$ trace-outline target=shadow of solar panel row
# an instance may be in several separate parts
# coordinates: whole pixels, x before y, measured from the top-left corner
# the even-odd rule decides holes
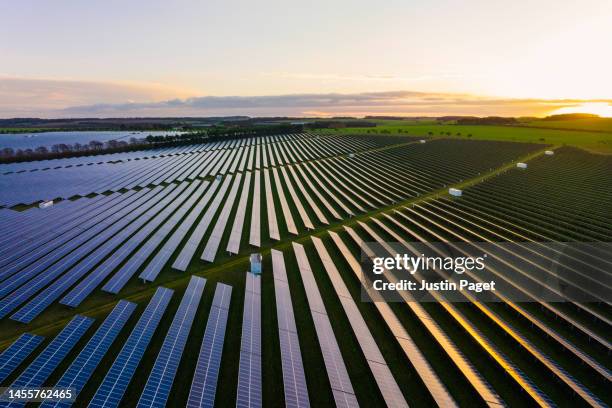
[[[159,286],[121,350],[89,404],[90,407],[118,407],[125,392],[167,307],[173,294],[173,290]]]
[[[277,315],[278,329],[281,357],[281,365],[283,377],[285,407],[309,407],[310,405],[302,359],[289,286],[287,278],[283,252],[271,249]]]
[[[57,367],[85,333],[95,320],[77,314],[35,359],[13,382],[9,388],[32,388],[41,387]],[[5,407],[10,407],[25,406],[25,403],[10,402],[3,405]]]
[[[47,269],[33,278],[25,285],[0,301],[0,316],[4,316],[13,309],[39,290],[55,279],[75,264],[90,252],[107,241],[133,220],[142,214],[145,210],[154,205],[155,201],[149,199],[157,193],[152,191],[120,211],[109,216],[108,219],[99,223],[74,240],[68,243],[67,247],[74,250]],[[45,307],[46,296],[42,296],[39,301],[34,301],[30,307],[10,318],[20,321],[27,322],[40,313]],[[180,186],[175,189],[173,185],[166,188],[158,188],[162,196],[174,189],[166,198],[170,199],[176,191],[185,188]],[[23,280],[22,272],[14,280]],[[84,263],[86,269],[94,266]],[[53,293],[56,297],[61,293]],[[55,291],[51,288],[49,293]],[[89,238],[88,242],[82,242]],[[61,289],[65,288],[60,285]]]
[[[189,408],[204,407],[213,407],[215,398],[217,383],[221,361],[231,297],[231,287],[222,283],[218,283],[216,287],[215,293],[210,311],[204,336],[201,347],[186,406]]]
[[[58,388],[73,389],[75,398],[80,393],[107,352],[121,331],[136,308],[136,304],[121,299],[109,314],[85,346],[64,373],[54,387]],[[45,408],[56,407],[70,407],[72,404],[68,402],[54,401],[56,402],[44,402],[40,405]]]
[[[142,393],[137,406],[142,408],[157,407],[165,407],[169,397],[172,386],[192,324],[200,302],[206,281],[204,278],[192,276],[178,309],[173,319],[172,324],[166,336]]]
[[[262,407],[262,387],[261,334],[261,276],[247,272],[243,316],[240,353],[236,402],[236,407]]]
[[[44,337],[27,333],[22,335],[0,354],[0,384],[35,350],[44,339]]]
[[[341,353],[328,316],[320,293],[303,246],[294,242],[293,247],[302,280],[306,294],[317,336],[323,357],[327,373],[336,405],[340,407],[355,407],[359,406]]]

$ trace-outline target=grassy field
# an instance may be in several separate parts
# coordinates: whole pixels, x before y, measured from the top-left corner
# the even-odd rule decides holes
[[[405,134],[425,136],[432,132],[433,136],[448,136],[448,131],[454,138],[469,138],[479,140],[495,140],[519,142],[546,143],[546,144],[575,146],[593,152],[599,153],[612,154],[612,129],[609,133],[583,132],[572,130],[541,129],[522,127],[476,125],[472,126],[463,125],[415,124],[402,125],[392,124],[384,124],[373,128],[346,128],[330,131],[349,134],[362,133],[375,133]],[[537,122],[552,124],[558,122]]]
[[[554,121],[549,121],[539,120],[526,122],[524,125],[536,127],[561,129],[582,130],[604,132],[612,133],[612,118],[587,118],[585,119],[566,120]]]

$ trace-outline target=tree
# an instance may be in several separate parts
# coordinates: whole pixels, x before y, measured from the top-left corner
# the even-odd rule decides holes
[[[15,152],[13,148],[7,147],[2,149],[2,156],[5,157],[13,157],[15,154]]]
[[[96,150],[102,149],[103,145],[104,146],[102,142],[95,140],[93,140],[89,142],[89,145],[91,149]]]
[[[36,148],[35,151],[37,154],[48,154],[48,150],[47,147],[43,146],[40,146]]]

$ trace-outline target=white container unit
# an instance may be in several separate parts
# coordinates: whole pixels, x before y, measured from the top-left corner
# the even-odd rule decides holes
[[[454,188],[449,188],[449,194],[453,196],[458,197],[462,196],[462,190]]]
[[[39,208],[47,208],[53,206],[54,203],[53,200],[49,200],[51,201],[44,201],[39,204]]]

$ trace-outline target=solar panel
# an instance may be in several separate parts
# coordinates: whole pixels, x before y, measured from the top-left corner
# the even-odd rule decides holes
[[[317,336],[321,349],[326,369],[337,406],[348,407],[354,407],[358,406],[354,391],[328,316],[303,246],[294,242],[293,247],[306,293]]]
[[[0,356],[0,383],[6,379],[40,344],[43,341],[44,337],[27,333],[24,333],[7,348],[2,353]]]
[[[288,232],[297,235],[298,233],[292,214],[283,189],[282,184],[279,177],[277,169],[274,167],[272,170],[275,182],[275,190],[278,195],[281,205],[281,209],[284,217]]]
[[[320,209],[306,189],[297,175],[294,168],[296,166],[289,166],[289,171],[293,178],[296,184],[298,189],[303,195],[311,208],[321,223],[329,224],[328,220]],[[286,179],[287,177],[284,167],[282,168],[283,173]]]
[[[258,247],[261,245],[261,206],[260,202],[261,198],[260,177],[260,171],[255,169],[254,176],[254,184],[252,204],[251,224],[250,227],[249,244]]]
[[[262,405],[261,348],[261,276],[247,272],[246,277],[246,284],[243,317],[239,370],[236,407],[259,407]]]
[[[204,214],[175,261],[172,265],[172,269],[177,269],[182,271],[186,270],[200,242],[203,238],[221,202],[225,196],[225,194],[232,180],[232,176],[227,176],[223,181],[223,183],[217,194]]]
[[[19,376],[10,386],[12,388],[32,388],[42,386],[47,379],[81,338],[94,321],[94,319],[77,314],[49,344],[41,353]],[[25,404],[16,402],[14,403],[8,403],[3,407],[16,406],[22,406]]]
[[[242,179],[242,174],[238,173],[234,178],[234,181],[230,191],[225,201],[223,208],[220,213],[202,254],[200,259],[213,262],[215,258],[218,247],[223,237],[224,232]]]
[[[266,167],[263,171],[264,175],[264,182],[266,197],[267,213],[269,226],[269,230],[270,238],[277,240],[280,240],[280,236],[275,210],[274,201],[274,197],[272,193],[271,181],[270,180],[269,170]]]
[[[235,254],[239,253],[240,245],[244,223],[251,181],[251,172],[248,170],[245,174],[245,180],[240,197],[239,202],[227,247],[227,251]]]
[[[138,366],[173,294],[173,290],[163,287],[159,287],[150,301],[113,364],[107,373],[102,383],[97,390],[90,403],[89,407],[115,407],[119,406],[124,393],[128,386],[134,373]]]
[[[305,376],[291,299],[283,255],[281,251],[271,249],[278,324],[278,328],[281,356],[281,365],[282,365],[285,406],[290,407],[310,407]]]
[[[106,353],[117,337],[136,308],[136,304],[121,299],[117,304],[69,367],[64,373],[55,386],[58,388],[73,388],[76,397],[81,391]],[[55,402],[43,402],[40,407],[69,407],[72,403],[56,401]]]
[[[177,197],[167,204],[164,209],[153,218],[143,229],[149,233],[159,226],[159,228],[151,235],[147,237],[145,242],[115,274],[108,281],[102,288],[102,290],[110,293],[117,294],[127,282],[150,256],[163,240],[169,233],[191,205],[190,200],[195,200],[195,198],[187,199],[198,185],[199,181],[188,183],[189,186]],[[186,183],[181,183],[177,189],[182,188]],[[146,280],[147,277],[140,276]]]
[[[168,399],[180,360],[204,289],[206,279],[200,277],[192,276],[160,351],[138,402],[138,407],[164,407]]]
[[[296,207],[304,225],[308,229],[314,229],[314,226],[303,205],[297,194],[285,168],[286,167],[281,167],[281,172],[295,206]]]
[[[201,347],[187,403],[187,408],[204,407],[213,407],[224,342],[232,287],[218,282],[216,289]]]

